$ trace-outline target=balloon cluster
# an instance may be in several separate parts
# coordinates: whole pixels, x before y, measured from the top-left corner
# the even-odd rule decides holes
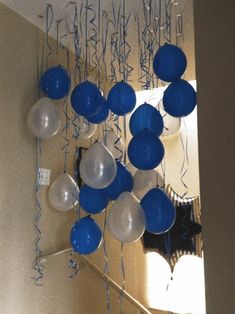
[[[113,132],[107,130],[102,142],[98,141],[91,145],[83,157],[80,163],[79,170],[80,175],[84,184],[80,190],[79,199],[80,205],[87,214],[98,214],[102,212],[107,208],[109,201],[114,201],[113,206],[110,208],[107,219],[107,224],[109,229],[116,239],[122,242],[131,242],[135,241],[141,237],[145,229],[145,215],[137,200],[130,193],[133,188],[133,177],[126,167],[120,160],[120,154],[124,149],[122,141],[117,141],[117,138]],[[133,110],[136,103],[136,97],[133,88],[128,84],[124,82],[120,82],[114,85],[108,93],[107,100],[101,95],[100,91],[93,83],[86,81],[76,86],[71,95],[71,104],[76,113],[83,116],[89,121],[95,123],[101,123],[106,119],[110,110],[119,117]],[[98,226],[89,215],[75,223],[71,231],[70,240],[74,251],[83,254],[89,254],[93,252],[100,246],[102,239],[102,234]],[[108,113],[104,114],[107,109]]]
[[[163,120],[161,115],[157,109],[150,105],[146,103],[137,108],[132,115],[130,119],[130,130],[133,136],[129,144],[128,149],[128,156],[130,161],[137,169],[146,170],[150,170],[156,168],[161,162],[163,158],[164,154],[164,148],[162,143],[158,137],[159,137],[162,132],[163,128]]]
[[[164,148],[162,143],[159,138],[163,130],[163,120],[159,111],[149,104],[144,103],[134,111],[130,119],[130,130],[133,136],[128,147],[128,156],[131,163],[138,169],[134,178],[134,187],[133,192],[140,201],[140,206],[144,211],[146,223],[145,229],[152,233],[159,234],[167,232],[173,225],[175,220],[176,214],[175,208],[168,196],[159,188],[164,186],[164,181],[161,175],[154,169],[160,164],[164,156]]]
[[[51,186],[49,190],[49,200],[53,207],[61,211],[66,211],[75,207],[78,203],[88,215],[78,220],[72,228],[70,235],[70,241],[74,251],[83,254],[89,254],[97,250],[102,241],[102,233],[99,226],[90,215],[102,213],[108,206],[109,202],[113,202],[108,212],[107,223],[109,230],[116,239],[124,243],[137,241],[143,234],[145,230],[157,234],[165,233],[173,226],[177,212],[171,201],[161,188],[164,184],[164,180],[155,169],[161,162],[164,156],[164,147],[159,137],[163,132],[164,126],[163,119],[160,112],[148,103],[144,103],[134,111],[131,116],[129,125],[132,136],[127,151],[130,162],[138,169],[135,175],[134,179],[116,153],[124,150],[123,143],[117,141],[114,133],[107,131],[103,141],[92,144],[82,158],[79,168],[80,176],[83,182],[80,192],[77,184],[71,176],[65,173],[58,177]],[[71,94],[71,105],[76,114],[82,119],[84,130],[88,124],[95,125],[103,122],[108,118],[110,111],[117,116],[123,116],[132,111],[136,104],[136,96],[132,87],[125,82],[118,82],[110,89],[106,100],[96,85],[87,80],[75,86]],[[155,73],[160,79],[171,83],[166,89],[163,99],[163,106],[165,111],[172,116],[177,118],[189,114],[194,108],[196,104],[196,94],[193,88],[185,81],[181,79],[187,64],[185,55],[178,47],[168,44],[161,47],[155,55],[153,65]],[[58,110],[51,100],[57,100],[68,96],[70,88],[70,79],[66,71],[60,66],[48,68],[41,78],[41,88],[45,96],[40,99],[31,109],[28,115],[28,125],[32,133],[39,138],[50,138],[59,131],[61,124]],[[91,137],[96,129],[92,127],[85,131]],[[134,192],[135,196],[130,192]]]
[[[194,109],[196,105],[196,93],[194,89],[188,82],[181,78],[185,71],[187,66],[187,60],[185,55],[183,51],[178,47],[174,45],[170,44],[166,44],[161,46],[157,52],[154,57],[153,64],[153,68],[155,73],[157,77],[163,81],[171,83],[164,92],[163,101],[164,110],[169,114],[174,117],[183,117],[189,115]]]

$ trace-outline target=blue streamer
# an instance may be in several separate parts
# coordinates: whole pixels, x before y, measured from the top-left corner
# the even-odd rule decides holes
[[[119,29],[121,14],[121,5],[118,6],[117,10],[116,10],[114,5],[114,1],[112,1],[112,15],[113,19],[109,21],[112,26],[113,26],[114,32],[111,33],[110,40],[110,44],[111,60],[110,69],[111,71],[110,78],[113,84],[114,83],[118,82],[118,77],[116,69],[118,68],[120,73],[120,64],[119,45]]]
[[[109,25],[108,15],[106,11],[103,11],[102,16],[102,40],[101,38],[102,44],[102,71],[103,73],[107,73],[106,52],[107,54],[107,41],[108,37]],[[105,75],[105,81],[107,87],[108,78],[108,77],[109,76]],[[106,94],[106,91],[103,92]]]
[[[68,265],[69,267],[72,271],[71,276],[70,274],[69,278],[72,279],[79,273],[80,269],[79,265],[78,264],[74,258],[74,256],[75,252],[73,250],[69,255]]]
[[[130,81],[130,79],[129,78],[133,70],[133,66],[132,68],[128,63],[129,56],[131,51],[131,47],[128,42],[127,39],[128,30],[128,26],[130,19],[131,13],[130,11],[127,17],[126,14],[126,9],[125,0],[123,0],[122,3],[122,17],[120,21],[120,31],[119,38],[120,36],[119,43],[119,61],[122,66],[120,66],[120,73],[122,77],[124,82]]]
[[[109,276],[110,272],[109,267],[109,262],[106,245],[105,234],[107,226],[107,211],[105,211],[104,223],[103,230],[103,245],[104,259],[105,263],[104,266],[104,270],[103,272]],[[108,313],[111,313],[111,307],[110,290],[110,286],[109,282],[107,282],[105,283],[106,293],[106,305]]]
[[[182,13],[178,14],[177,13],[176,20],[176,45],[181,48],[183,47],[184,42],[183,25],[183,17]]]
[[[180,176],[181,182],[183,185],[185,189],[185,191],[182,196],[182,198],[188,194],[189,190],[189,188],[186,182],[185,177],[188,171],[189,165],[188,147],[188,134],[186,124],[184,119],[183,118],[184,127],[186,132],[185,139],[184,141],[182,134],[180,134],[180,138],[183,152],[183,160],[180,172]]]
[[[68,46],[63,44],[63,40],[67,40],[69,33],[69,28],[67,23],[64,19],[60,19],[62,20],[57,21],[57,38],[59,41],[59,43],[57,39],[57,42],[58,49],[60,48],[65,51],[66,55],[66,67],[68,72],[69,72],[70,58],[70,54]],[[63,106],[63,110],[65,121],[64,127],[63,127],[62,131],[64,142],[64,144],[61,150],[63,152],[64,156],[64,173],[67,173],[67,156],[69,153],[68,149],[70,144],[70,141],[68,135],[68,131],[70,124],[70,118],[68,114],[68,96],[64,99]],[[65,32],[60,37],[59,34],[59,26],[61,22],[64,22],[65,26]]]
[[[98,42],[97,37],[97,26],[95,22],[96,22],[96,11],[93,6],[87,1],[86,4],[85,8],[86,16],[86,25],[85,23],[86,31],[86,70],[85,68],[86,73],[86,77],[88,76],[88,72],[91,73],[97,70],[97,46]],[[88,70],[89,67],[89,72]]]
[[[125,243],[121,242],[121,263],[120,267],[121,265],[122,282],[122,291],[121,291],[119,296],[120,308],[120,314],[124,314],[124,301],[123,303],[124,299],[123,292],[125,289],[126,277],[125,273],[124,256],[124,244]]]
[[[47,48],[46,63],[46,68],[48,68],[48,63],[49,59],[52,54],[52,48],[49,42],[49,33],[52,25],[53,19],[53,9],[51,4],[47,4],[46,13],[46,42]]]
[[[35,259],[33,265],[33,269],[35,274],[32,278],[36,286],[42,286],[41,280],[43,279],[45,266],[40,262],[39,258],[42,254],[41,250],[40,245],[42,234],[40,227],[40,223],[42,215],[42,209],[40,199],[40,189],[41,185],[40,176],[40,159],[42,150],[41,143],[41,139],[37,138],[35,143],[36,147],[36,154],[35,177],[35,186],[34,190],[35,204],[35,209],[36,209],[34,217],[34,228],[35,238],[34,245]],[[42,45],[41,60],[41,65],[39,62],[39,44],[38,37],[39,39],[38,32],[36,34],[37,41],[36,42],[36,49],[37,53],[36,57],[37,71],[38,93],[39,98],[41,96],[40,83],[40,79],[43,72],[44,60],[44,53],[45,49],[44,40]],[[38,18],[43,18],[42,16],[38,16]]]
[[[41,140],[38,138],[36,138],[36,170],[35,191],[35,202],[36,208],[34,220],[35,241],[34,245],[35,255],[35,260],[33,266],[34,272],[35,270],[35,274],[32,278],[34,281],[35,285],[40,286],[42,286],[41,280],[43,279],[44,275],[44,270],[45,266],[40,262],[39,257],[41,256],[42,252],[40,247],[40,243],[42,235],[42,233],[40,227],[40,222],[42,214],[42,209],[40,201],[40,185],[41,187],[40,180],[40,173],[39,169],[40,165],[41,147]]]

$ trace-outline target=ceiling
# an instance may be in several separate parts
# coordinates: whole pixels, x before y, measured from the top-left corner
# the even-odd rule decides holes
[[[138,47],[137,39],[138,35],[136,18],[138,15],[141,27],[140,31],[143,31],[145,24],[143,2],[148,5],[152,1],[153,17],[159,15],[159,3],[162,3],[162,16],[161,20],[163,24],[165,23],[164,4],[171,0],[129,0],[125,0],[126,10],[126,17],[131,11],[131,17],[128,25],[127,34],[127,42],[131,45],[132,51],[131,62],[135,57],[136,59],[132,65],[135,69],[139,68],[139,59],[137,59],[138,51],[137,47]],[[193,11],[192,6],[193,0],[174,0],[179,2],[172,5],[172,41],[174,44],[175,38],[176,15],[182,12],[183,16],[184,50],[188,58],[188,68],[187,72],[189,75],[185,78],[189,80],[195,79],[194,62],[194,44],[193,21]],[[48,4],[48,0],[0,0],[5,5],[30,22],[45,31],[46,31],[46,9]],[[72,25],[74,14],[74,2],[66,0],[51,0],[50,3],[53,9],[53,22],[48,34],[56,39],[57,32],[56,21],[62,19],[66,19],[70,25]],[[123,0],[100,0],[101,6],[101,16],[103,11],[107,12],[108,19],[113,21],[112,7],[112,3],[114,3],[117,10],[119,4],[123,3]],[[98,11],[98,0],[76,0],[79,9],[82,2],[85,5],[87,1],[91,4],[94,10]],[[104,19],[105,18],[101,17],[101,24],[103,23]],[[162,45],[164,42],[164,37],[162,34]],[[39,18],[40,15],[45,18]]]
[[[54,18],[54,21],[58,20],[65,17],[72,20],[73,10],[74,6],[73,5],[74,1],[62,0],[22,0],[18,1],[14,0],[0,0],[1,4],[2,3],[35,25],[43,29],[44,28],[38,16],[41,15],[46,16],[46,9],[48,2],[52,5]],[[143,10],[143,0],[126,0],[126,12],[131,11],[132,18],[130,20],[130,25],[128,31],[132,35],[137,34],[133,32],[137,30],[134,22],[137,15],[143,20],[144,19]],[[108,12],[110,18],[112,18],[112,1],[116,5],[123,1],[121,0],[114,1],[110,0],[101,0],[101,12],[104,11]],[[180,11],[184,14],[190,10],[188,4],[192,2],[192,0],[175,0],[176,4],[179,4],[171,7],[179,7]],[[88,1],[96,10],[98,7],[99,0],[90,0]],[[162,7],[167,0],[152,0],[153,5],[154,6],[158,7],[160,1],[162,1]],[[51,31],[51,36],[56,38],[56,29],[55,24]],[[85,4],[87,0],[76,0],[78,7],[82,2]],[[145,3],[149,3],[151,0],[145,0]]]

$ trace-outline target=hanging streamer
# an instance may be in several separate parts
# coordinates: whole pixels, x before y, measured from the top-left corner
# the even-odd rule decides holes
[[[188,145],[188,132],[185,120],[183,117],[183,123],[185,132],[185,136],[184,138],[181,132],[180,137],[180,138],[183,154],[183,159],[180,172],[180,179],[183,186],[185,190],[182,196],[183,197],[187,195],[189,191],[189,188],[186,182],[185,177],[188,171],[189,166]],[[183,47],[184,42],[183,25],[183,17],[182,13],[176,15],[176,45],[182,49]]]
[[[57,45],[58,49],[57,54],[57,56],[59,52],[59,48],[66,53],[66,67],[68,72],[69,72],[70,64],[70,55],[68,43],[69,30],[68,23],[63,19],[61,19],[57,21]],[[62,131],[64,141],[64,145],[61,150],[63,152],[64,156],[64,173],[67,173],[67,156],[69,153],[68,149],[70,144],[69,136],[68,135],[68,131],[70,124],[70,118],[68,114],[68,96],[64,99],[63,106],[63,110],[64,118],[65,122]],[[69,254],[68,261],[68,266],[72,271],[71,275],[69,275],[69,278],[74,278],[78,273],[80,269],[75,259],[74,258],[74,251],[73,251]],[[63,21],[65,31],[61,36],[60,34],[59,27]]]
[[[46,13],[46,45],[47,49],[46,60],[46,69],[48,69],[48,65],[49,59],[52,54],[52,48],[49,41],[49,32],[50,32],[53,20],[53,15],[54,15],[52,6],[51,4],[47,4]]]
[[[102,55],[102,64],[101,69],[102,73],[107,73],[107,64],[106,60],[107,60],[106,56],[107,52],[107,41],[108,37],[109,25],[108,15],[106,11],[103,11],[102,16]],[[106,75],[104,75],[104,85],[105,87],[103,91],[104,93],[104,95],[106,95],[108,86],[107,87],[108,80],[108,76]]]
[[[45,266],[39,261],[39,257],[42,253],[40,246],[40,244],[42,233],[40,227],[40,222],[42,215],[42,209],[40,199],[40,189],[41,185],[40,178],[40,158],[42,150],[41,143],[41,139],[36,138],[36,155],[35,178],[35,189],[34,187],[35,205],[36,209],[34,217],[34,225],[35,239],[34,246],[35,258],[34,262],[33,267],[35,274],[32,278],[37,286],[42,286],[41,280],[43,279]],[[37,70],[38,93],[39,99],[41,96],[40,83],[40,79],[44,69],[44,53],[45,49],[44,40],[41,46],[39,40],[39,34],[37,30],[36,35],[36,54],[37,52],[36,58]],[[40,56],[39,49],[40,45],[42,50],[41,53],[41,59],[39,62]],[[43,21],[43,16],[39,15],[38,17]]]
[[[124,82],[126,82],[130,81],[130,76],[133,70],[133,67],[129,65],[128,61],[130,53],[131,53],[131,47],[127,40],[128,26],[130,19],[131,13],[130,11],[127,17],[126,16],[126,7],[125,0],[123,0],[122,3],[122,16],[120,20],[120,33],[119,38],[120,36],[119,45],[119,61],[122,66],[120,68],[120,73],[122,78]]]
[[[109,278],[110,273],[109,266],[109,261],[107,252],[105,236],[107,225],[107,211],[105,211],[104,223],[103,230],[103,243],[104,261],[105,261],[104,268],[104,274],[107,274]],[[106,293],[106,305],[108,313],[111,313],[111,308],[110,291],[110,286],[109,282],[107,282],[105,283]]]
[[[59,44],[57,41],[58,50],[59,48],[63,51],[65,51],[66,55],[66,67],[68,72],[69,72],[70,60],[70,54],[68,44],[68,40],[69,30],[67,22],[63,19],[61,19],[57,21],[57,31],[59,42]],[[70,118],[68,114],[68,96],[66,96],[63,103],[63,111],[65,122],[62,131],[64,142],[64,144],[61,150],[63,152],[64,156],[64,173],[67,173],[67,156],[69,153],[68,148],[70,144],[70,141],[68,135],[68,131],[70,124]],[[59,36],[59,27],[62,22],[64,23],[64,27],[65,31],[64,34],[63,34]],[[65,41],[65,44],[62,42]]]
[[[82,6],[81,4],[80,13],[80,17],[78,18],[78,8],[76,2],[70,2],[67,6],[67,7],[72,6],[74,7],[74,14],[73,19],[72,30],[69,30],[69,34],[73,35],[73,41],[75,56],[75,65],[73,71],[73,77],[74,85],[81,83],[82,77],[82,67],[83,65],[81,59],[82,51],[82,47],[81,45],[82,43],[81,38],[82,40],[82,35],[83,34],[78,31],[82,32],[82,28],[80,27],[79,26],[78,20],[80,20],[82,12]],[[73,127],[74,128],[72,137],[76,139],[80,136],[81,129],[80,126],[80,122],[81,122],[80,118],[78,114],[74,112],[73,118],[71,119],[71,123]]]
[[[43,279],[44,275],[44,266],[39,260],[39,258],[42,253],[40,246],[41,237],[42,235],[40,227],[40,222],[42,214],[42,209],[40,201],[40,189],[41,185],[40,180],[40,168],[41,144],[41,140],[38,138],[36,138],[36,170],[35,191],[35,200],[36,210],[34,218],[35,241],[34,245],[35,255],[35,259],[33,267],[35,274],[32,278],[37,286],[42,286],[41,280]]]
[[[185,131],[185,137],[184,139],[182,133],[180,134],[180,138],[182,147],[183,155],[183,160],[180,172],[180,176],[181,182],[183,185],[185,189],[184,194],[183,192],[182,198],[188,194],[189,190],[189,188],[186,182],[185,177],[188,171],[189,165],[188,146],[188,133],[185,121],[184,118],[183,120],[182,118]]]
[[[182,13],[178,14],[177,13],[176,20],[176,45],[180,48],[182,48],[184,43],[183,26],[183,17]]]
[[[79,272],[80,270],[79,266],[74,257],[75,251],[74,253],[74,249],[69,255],[68,265],[69,267],[72,271],[71,275],[68,277],[71,279],[75,277]]]
[[[122,291],[121,291],[119,296],[120,308],[120,314],[124,314],[124,299],[123,292],[125,289],[126,277],[125,273],[124,256],[124,244],[125,243],[121,242],[121,263],[120,267],[121,265],[122,282]]]
[[[120,67],[119,50],[119,29],[121,14],[121,5],[120,3],[116,11],[114,4],[114,1],[112,1],[112,20],[110,20],[110,22],[113,28],[113,32],[111,32],[110,43],[111,61],[110,68],[111,72],[110,76],[112,84],[113,83],[117,83],[119,79],[119,74],[118,75],[116,69],[119,69],[119,73],[120,71]]]

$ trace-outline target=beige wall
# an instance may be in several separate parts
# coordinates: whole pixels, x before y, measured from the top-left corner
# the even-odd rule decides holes
[[[34,138],[29,134],[26,125],[26,116],[31,105],[37,100],[36,71],[36,28],[0,4],[1,33],[0,38],[1,47],[0,62],[0,99],[1,117],[0,128],[1,132],[0,145],[1,149],[0,168],[0,233],[2,241],[0,242],[1,262],[0,279],[0,303],[2,307],[0,312],[4,314],[22,313],[27,314],[37,313],[50,314],[79,313],[84,314],[105,313],[105,289],[103,283],[92,273],[85,269],[73,280],[68,279],[67,256],[63,256],[48,260],[46,264],[44,287],[35,287],[31,279],[32,273],[34,230],[33,231],[34,204],[32,189],[34,182],[35,148]],[[43,207],[43,215],[41,224],[43,235],[41,244],[44,252],[51,251],[69,246],[68,239],[69,230],[75,218],[73,213],[58,213],[49,206],[47,199],[47,187],[42,187],[41,196]],[[145,303],[145,260],[141,243],[137,243],[125,246],[126,287],[129,292]],[[47,141],[43,144],[42,159],[42,166],[52,169],[52,182],[59,174],[63,166],[63,156],[59,153],[63,143],[61,133],[51,140]],[[120,255],[120,244],[107,233],[106,237],[112,278],[121,284]],[[194,69],[193,47],[191,40],[186,46],[190,60],[186,79],[194,78]],[[102,270],[104,262],[102,247],[98,252],[90,257]],[[174,144],[172,148],[168,141],[165,145],[167,150],[175,155],[175,151],[180,151],[180,136],[174,138]],[[118,295],[112,291],[112,299],[113,313],[119,313],[118,300]],[[72,174],[72,164],[74,144],[71,140],[69,159],[69,170]],[[133,306],[127,305],[126,314],[137,313]],[[194,190],[190,193],[194,194],[198,192],[198,185],[191,184]],[[168,173],[172,170],[171,161],[167,160]],[[98,222],[102,227],[103,221],[103,215],[99,215]],[[175,181],[173,186],[181,188],[180,183]],[[50,59],[50,64],[55,64],[57,59]],[[62,103],[57,104],[62,112]],[[192,28],[185,31],[192,34]],[[168,176],[168,180],[172,181],[173,177]],[[175,169],[175,174],[180,169]],[[192,16],[188,19],[192,22]],[[63,57],[59,61],[63,63]]]
[[[79,313],[84,314],[105,313],[105,286],[96,275],[85,269],[73,280],[68,279],[70,272],[67,266],[67,256],[47,260],[43,287],[36,287],[31,279],[33,275],[32,264],[34,257],[33,245],[34,239],[33,221],[35,208],[33,196],[35,157],[35,140],[28,131],[26,124],[27,111],[38,98],[36,82],[36,28],[32,25],[2,5],[0,5],[0,18],[1,24],[0,45],[1,49],[0,60],[0,106],[1,110],[0,121],[0,128],[1,132],[0,143],[1,150],[0,159],[0,257],[0,313],[5,314],[68,314]],[[43,211],[41,226],[43,232],[42,243],[43,250],[48,251],[68,247],[68,235],[75,217],[73,213],[60,213],[50,208],[47,199],[47,188],[42,187],[41,192]],[[52,181],[60,173],[63,166],[63,156],[59,153],[63,143],[61,133],[52,140],[44,141],[42,153],[42,166],[52,169]],[[118,304],[118,295],[111,290],[112,302],[114,313],[119,313]],[[132,306],[127,305],[127,313],[136,313]],[[72,143],[71,145],[69,168],[72,169]],[[129,280],[127,286],[134,290],[135,285]],[[62,110],[62,104],[58,103],[60,110]],[[50,60],[51,65],[56,60]],[[98,255],[102,254],[101,249]],[[128,268],[127,272],[132,273]],[[114,264],[119,262],[114,260]],[[117,264],[117,273],[119,268]]]
[[[234,129],[235,113],[234,99],[235,81],[235,64],[234,60],[235,42],[235,26],[234,22],[235,2],[230,0],[218,1],[208,1],[199,0],[194,1],[195,11],[196,58],[198,87],[198,104],[200,168],[202,209],[204,230],[205,264],[205,270],[207,305],[207,314],[235,313],[235,286],[234,282],[235,274],[235,247],[234,243],[235,235],[234,221],[235,217],[234,205],[235,201],[234,185],[235,177],[234,161],[235,151]]]

